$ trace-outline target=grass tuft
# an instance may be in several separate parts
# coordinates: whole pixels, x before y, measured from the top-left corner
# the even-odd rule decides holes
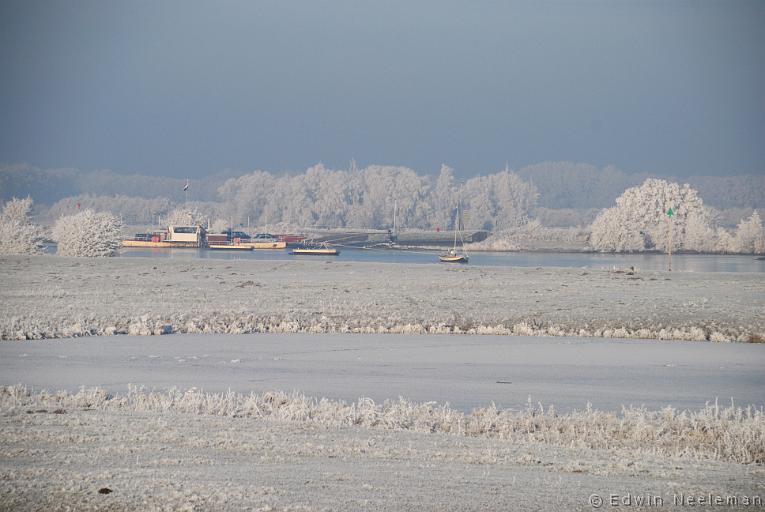
[[[514,442],[538,443],[599,450],[626,450],[639,454],[650,454],[673,458],[715,460],[742,463],[765,463],[765,417],[762,408],[730,406],[722,407],[716,402],[694,411],[666,408],[654,411],[643,407],[624,407],[620,412],[598,411],[589,405],[583,410],[560,414],[553,409],[530,403],[524,411],[500,410],[494,404],[465,413],[435,402],[417,403],[401,398],[378,403],[366,397],[351,403],[335,400],[311,398],[297,392],[287,393],[276,391],[246,395],[232,392],[206,393],[196,389],[155,392],[131,385],[126,395],[112,395],[100,388],[82,389],[76,393],[62,391],[33,393],[21,385],[0,387],[0,409],[21,411],[44,407],[50,410],[102,409],[138,412],[212,415],[314,424],[330,427],[355,426],[367,428],[451,434],[458,436],[499,438]]]

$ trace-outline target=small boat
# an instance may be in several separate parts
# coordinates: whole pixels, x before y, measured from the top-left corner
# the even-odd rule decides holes
[[[468,263],[469,257],[464,249],[464,240],[462,236],[462,229],[461,209],[458,202],[457,212],[455,219],[455,227],[453,248],[446,254],[439,255],[439,261],[450,263]],[[459,234],[461,248],[461,252],[458,252],[457,247],[457,240]]]
[[[449,254],[439,255],[439,259],[441,262],[456,263],[468,263],[469,257],[465,254],[458,254],[455,252],[450,251]]]
[[[325,243],[320,246],[315,246],[297,247],[292,250],[289,254],[296,255],[308,255],[331,256],[339,255],[341,253],[337,249],[330,247]]]

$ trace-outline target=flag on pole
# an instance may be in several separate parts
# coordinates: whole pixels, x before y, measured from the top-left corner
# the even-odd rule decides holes
[[[674,214],[674,212],[671,206],[667,211],[666,214],[668,217],[672,217]]]
[[[186,183],[183,188],[183,192],[188,191],[189,185],[189,180],[187,179]]]

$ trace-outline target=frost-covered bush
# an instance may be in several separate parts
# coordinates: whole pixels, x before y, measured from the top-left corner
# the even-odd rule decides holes
[[[659,179],[647,179],[642,185],[627,189],[616,201],[617,205],[602,211],[592,224],[591,244],[594,248],[605,251],[641,251],[649,249],[667,250],[669,243],[667,210],[672,207],[674,214],[672,221],[672,249],[698,251],[709,250],[709,235],[713,233],[709,213],[696,191],[686,184],[682,186]]]
[[[765,232],[763,229],[762,221],[758,212],[755,210],[749,218],[741,221],[731,242],[731,252],[745,253],[747,254],[756,253],[760,254],[765,252]]]
[[[107,212],[101,212],[97,213],[88,209],[74,215],[60,217],[56,222],[53,229],[53,238],[58,244],[58,254],[62,256],[89,257],[109,257],[115,254],[120,245],[121,235],[121,224],[115,216]]]
[[[41,253],[44,237],[42,229],[31,222],[30,217],[31,207],[33,203],[30,197],[23,199],[13,198],[5,204],[0,215],[0,255],[31,255]]]

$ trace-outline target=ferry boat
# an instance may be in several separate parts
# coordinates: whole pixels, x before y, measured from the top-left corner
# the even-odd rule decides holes
[[[197,248],[203,246],[205,238],[205,233],[204,228],[197,226],[176,226],[170,225],[167,230],[155,231],[148,233],[142,233],[136,234],[132,239],[122,240],[121,247],[160,248],[176,248],[180,247],[193,248]]]

